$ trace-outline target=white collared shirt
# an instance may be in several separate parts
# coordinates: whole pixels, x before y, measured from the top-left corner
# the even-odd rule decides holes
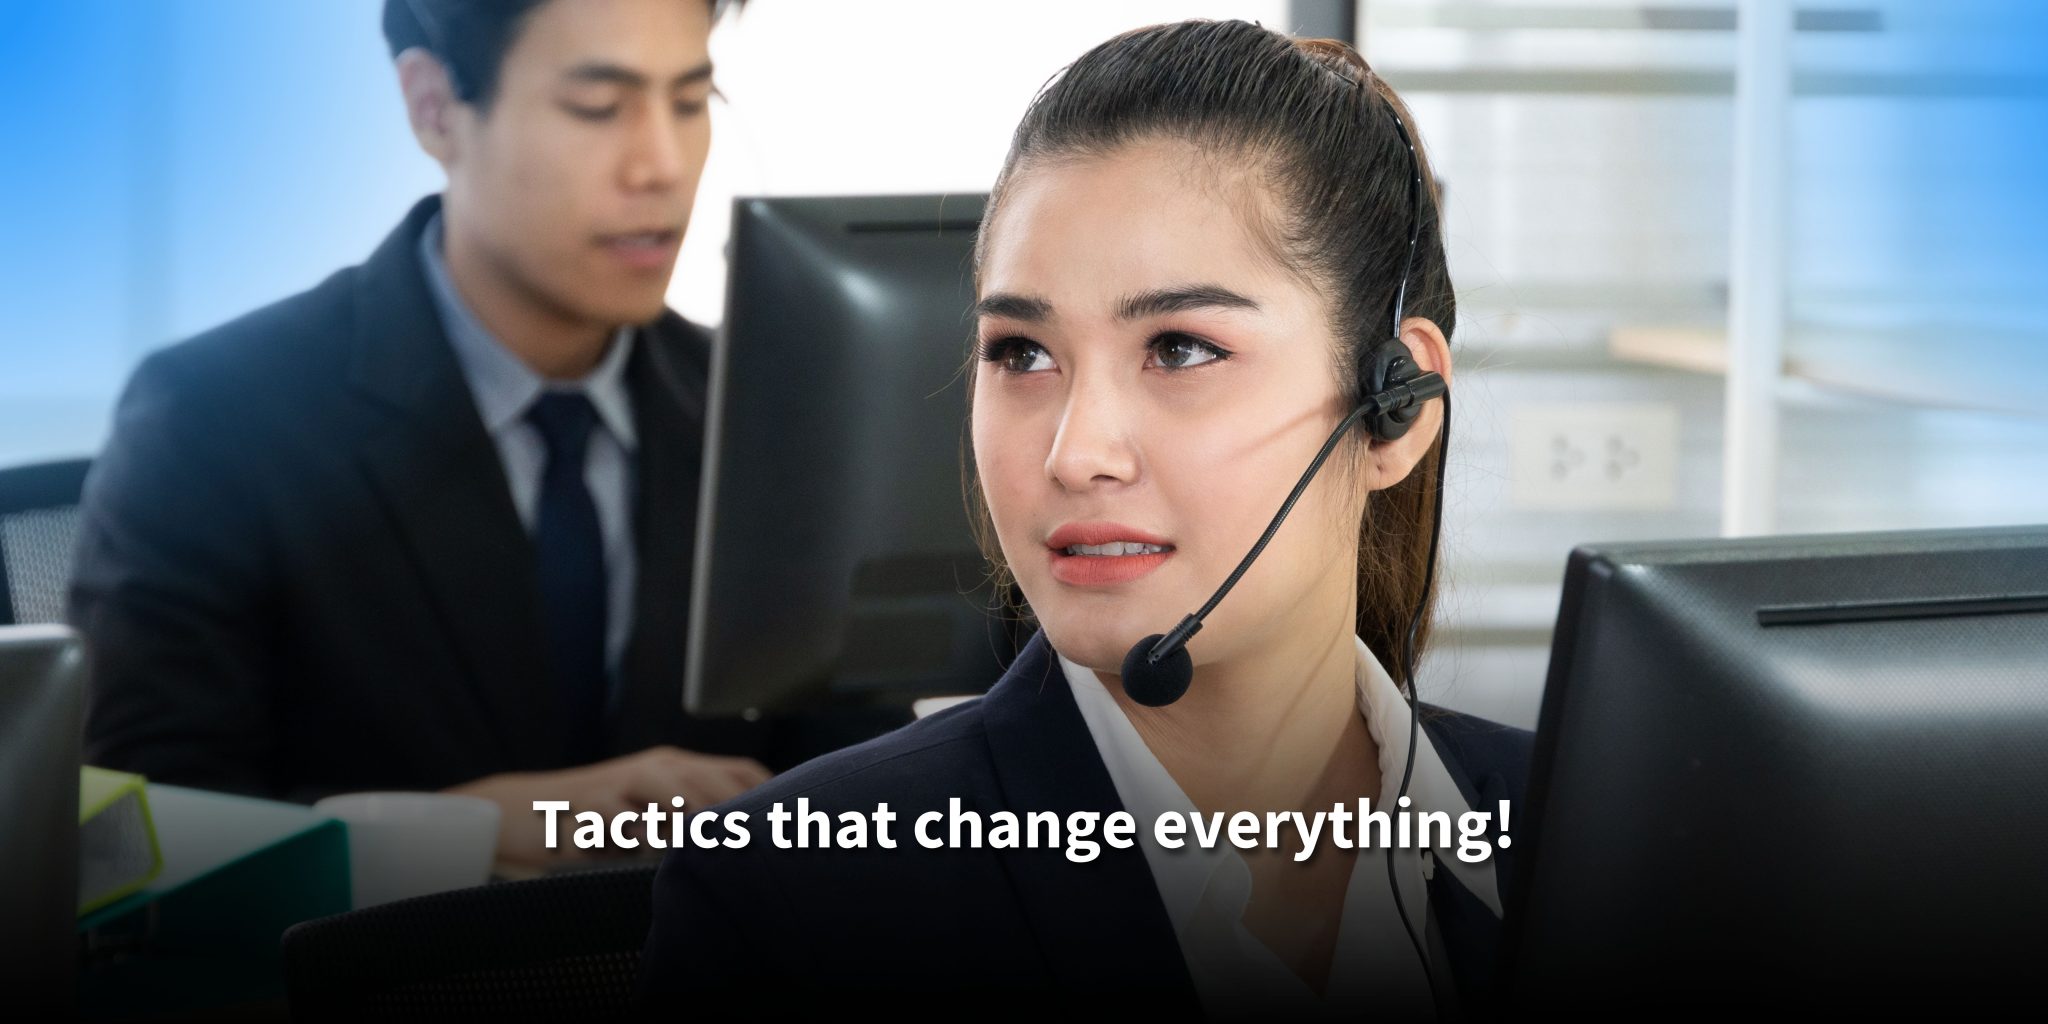
[[[1092,670],[1061,657],[1060,663],[1097,748],[1124,805],[1138,822],[1138,836],[1205,1012],[1213,1018],[1355,1016],[1365,1013],[1404,1020],[1434,1013],[1429,983],[1389,893],[1384,850],[1360,850],[1348,883],[1329,978],[1320,997],[1242,923],[1253,885],[1248,865],[1226,841],[1206,851],[1191,840],[1179,851],[1158,846],[1151,823],[1165,813],[1194,814],[1196,809]],[[1394,682],[1363,642],[1355,639],[1359,704],[1377,748],[1383,790],[1373,808],[1394,811],[1408,744],[1410,711]],[[1500,907],[1491,859],[1470,865],[1454,856],[1438,859],[1420,850],[1394,850],[1402,900],[1419,937],[1424,933],[1428,872],[1446,868],[1498,915]],[[1411,812],[1436,809],[1456,817],[1470,808],[1424,731],[1408,790]]]

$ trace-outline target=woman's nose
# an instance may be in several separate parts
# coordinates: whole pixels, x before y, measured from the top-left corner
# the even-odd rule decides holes
[[[1140,463],[1133,439],[1132,405],[1127,396],[1106,384],[1077,384],[1071,391],[1045,465],[1047,476],[1065,490],[1079,492],[1105,486],[1128,484],[1136,480]]]

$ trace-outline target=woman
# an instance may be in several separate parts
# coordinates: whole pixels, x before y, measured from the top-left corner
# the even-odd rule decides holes
[[[1024,596],[1041,629],[988,696],[801,767],[731,804],[760,823],[771,804],[865,813],[885,802],[904,824],[957,798],[972,811],[1130,811],[1139,823],[1137,846],[1076,864],[1056,850],[779,850],[760,837],[743,850],[677,850],[663,867],[643,977],[650,995],[667,1003],[706,997],[937,1000],[964,1014],[1031,1004],[1287,1018],[1362,1011],[1403,1019],[1470,1007],[1490,983],[1507,850],[1477,865],[1406,849],[1390,855],[1324,847],[1297,863],[1292,849],[1163,849],[1150,837],[1160,812],[1321,811],[1362,798],[1391,809],[1409,765],[1411,716],[1385,665],[1410,665],[1423,639],[1445,403],[1428,401],[1408,432],[1348,430],[1270,543],[1189,645],[1193,683],[1179,701],[1154,708],[1129,698],[1118,675],[1135,641],[1168,628],[1224,581],[1393,351],[1448,379],[1454,302],[1421,152],[1410,150],[1401,101],[1344,44],[1298,41],[1243,22],[1188,22],[1131,32],[1093,49],[1039,95],[1017,131],[981,226],[971,420],[975,481],[992,560]],[[1405,793],[1420,810],[1487,810],[1522,793],[1530,735],[1469,717],[1426,708]]]

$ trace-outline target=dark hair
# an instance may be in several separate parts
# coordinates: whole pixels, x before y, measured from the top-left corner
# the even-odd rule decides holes
[[[458,99],[487,110],[496,92],[503,60],[532,12],[550,0],[385,0],[381,26],[393,59],[406,50],[419,46],[435,56],[447,69]],[[706,0],[711,4],[714,22],[729,6],[739,6],[745,0]]]
[[[1149,27],[1120,35],[1088,51],[1040,91],[1014,133],[1008,156],[992,190],[977,247],[977,267],[1009,182],[1035,161],[1051,158],[1102,156],[1141,139],[1176,138],[1260,172],[1279,212],[1279,223],[1254,225],[1271,254],[1330,300],[1339,384],[1354,403],[1361,399],[1358,368],[1372,349],[1393,339],[1390,327],[1411,230],[1420,217],[1413,264],[1408,275],[1405,316],[1428,318],[1449,338],[1455,327],[1455,300],[1444,251],[1435,189],[1419,134],[1403,102],[1348,44],[1333,40],[1298,40],[1247,22],[1197,20]],[[1401,665],[1427,645],[1429,608],[1422,605],[1443,445],[1436,445],[1401,483],[1370,495],[1360,526],[1356,631],[1385,665]],[[992,535],[985,505],[970,467],[967,492],[983,547],[1005,588],[1013,583]],[[1418,164],[1430,192],[1418,206],[1411,201],[1410,184]],[[1394,119],[1406,122],[1416,147],[1412,162]],[[1408,652],[1410,617],[1422,613]]]
[[[487,109],[496,91],[502,62],[531,12],[549,0],[386,0],[382,18],[383,32],[393,58],[414,47],[426,49],[448,70],[457,99]]]

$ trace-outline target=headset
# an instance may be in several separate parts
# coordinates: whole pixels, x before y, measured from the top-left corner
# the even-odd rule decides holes
[[[1423,222],[1424,185],[1420,158],[1398,108],[1385,101],[1410,164],[1409,194],[1411,229],[1393,307],[1391,336],[1374,346],[1358,367],[1361,403],[1338,424],[1252,548],[1208,601],[1167,633],[1150,635],[1133,646],[1122,663],[1122,680],[1126,693],[1138,704],[1155,707],[1169,705],[1185,694],[1192,680],[1192,661],[1184,645],[1200,630],[1203,621],[1247,571],[1278,530],[1291,509],[1346,434],[1361,422],[1375,441],[1392,441],[1406,434],[1430,399],[1441,397],[1446,405],[1438,441],[1441,450],[1448,450],[1450,403],[1447,384],[1438,372],[1419,370],[1400,339],[1408,284]],[[1420,625],[1432,590],[1442,519],[1444,468],[1440,463],[1434,481],[1434,498],[1424,582],[1411,615],[1398,669],[1410,713],[1408,746],[1396,803],[1406,798],[1414,764],[1419,720],[1415,683],[1415,657]],[[1419,935],[1407,913],[1396,878],[1393,845],[1386,850],[1387,875],[1395,906],[1422,967],[1434,999],[1437,985]]]

